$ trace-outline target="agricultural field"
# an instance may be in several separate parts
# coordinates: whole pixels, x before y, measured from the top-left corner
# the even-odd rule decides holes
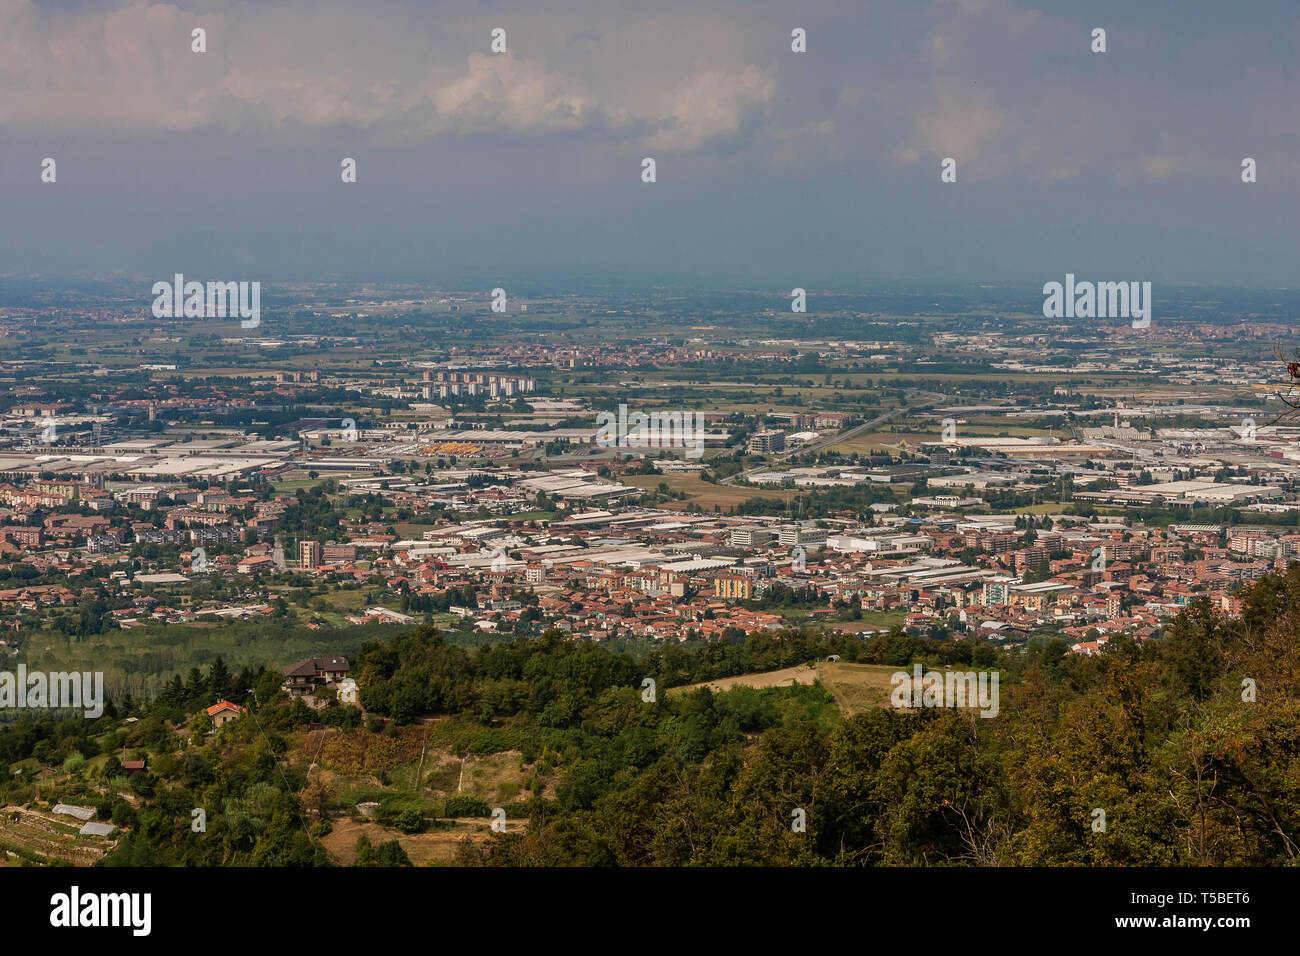
[[[107,853],[116,843],[116,839],[80,835],[81,820],[72,817],[23,806],[6,806],[0,810],[0,849],[3,853],[5,865],[17,865],[21,862],[82,866],[92,865]]]
[[[305,490],[314,488],[324,483],[325,479],[321,478],[313,479],[305,477],[300,479],[292,479],[273,482],[272,487],[278,492],[282,492],[293,493],[299,490]]]
[[[653,491],[663,482],[670,490],[684,492],[691,497],[680,502],[681,507],[692,503],[706,511],[713,511],[715,505],[724,511],[752,498],[758,498],[788,502],[798,497],[800,493],[795,491],[779,491],[760,488],[715,484],[705,481],[694,475],[627,475],[619,477],[620,482]]]
[[[916,431],[898,432],[885,430],[881,431],[877,430],[858,434],[846,440],[832,445],[826,450],[843,454],[860,454],[884,450],[895,451],[906,444],[914,449],[924,442],[939,441],[939,432],[922,432]]]
[[[498,807],[506,811],[508,830],[524,822],[508,808],[535,795],[553,800],[556,776],[545,760],[528,761],[517,748],[490,753],[458,755],[440,739],[448,722],[433,718],[388,734],[323,730],[306,733],[290,762],[309,772],[317,792],[323,793],[333,832],[323,840],[327,850],[345,860],[362,831],[375,843],[398,839],[416,864],[420,859],[449,861],[456,844],[464,837],[487,838],[492,820],[486,811]],[[392,825],[405,812],[428,820],[429,832],[403,834],[402,827]],[[368,811],[376,818],[358,819],[359,805],[379,804]],[[466,800],[478,803],[479,815],[465,815]],[[339,831],[352,835],[340,844]]]

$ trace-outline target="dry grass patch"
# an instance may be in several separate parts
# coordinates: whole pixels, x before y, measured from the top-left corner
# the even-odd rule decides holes
[[[816,664],[817,678],[825,689],[832,694],[842,713],[847,717],[871,708],[891,706],[890,697],[893,687],[890,676],[901,669],[893,666],[821,661]]]
[[[891,706],[889,698],[892,690],[891,675],[900,669],[892,666],[839,662],[819,661],[814,664],[806,664],[768,672],[742,675],[668,689],[668,695],[683,693],[706,687],[715,692],[724,692],[736,686],[745,686],[758,689],[785,687],[818,683],[833,696],[842,714],[848,716],[870,708]]]
[[[460,793],[482,798],[495,807],[528,799],[536,765],[522,763],[522,751],[510,750],[484,756],[469,756],[463,761],[454,755],[441,753],[436,756],[439,761],[424,779],[424,786],[441,795],[450,796]],[[558,775],[552,774],[542,781],[541,797],[554,798],[554,783]]]
[[[332,831],[319,840],[333,860],[342,865],[352,865],[356,859],[356,846],[358,838],[364,834],[374,847],[392,840],[397,841],[414,865],[447,864],[454,862],[457,845],[466,838],[477,844],[490,839],[490,818],[472,818],[458,819],[431,832],[416,834],[404,834],[367,821],[357,821],[347,818],[337,818],[331,821]],[[512,820],[507,816],[506,827],[508,833],[526,830],[527,820],[523,818]]]
[[[392,737],[385,733],[375,734],[362,730],[341,733],[328,731],[316,731],[307,735],[298,752],[309,762],[319,750],[318,765],[348,775],[356,775],[392,769],[403,764],[416,762],[419,758],[425,736],[424,727],[414,726],[402,728]],[[323,733],[325,737],[323,745],[320,738]]]
[[[705,687],[715,692],[723,692],[737,686],[745,686],[758,689],[793,686],[797,684],[812,685],[817,679],[817,672],[814,667],[806,664],[773,671],[722,678],[711,681],[671,688],[667,689],[668,694],[684,693]]]
[[[656,490],[661,482],[666,484],[670,490],[683,492],[691,497],[680,502],[681,507],[692,502],[707,511],[712,511],[715,504],[725,511],[747,500],[755,498],[790,501],[802,492],[772,490],[761,488],[724,485],[707,482],[695,475],[625,475],[618,478],[622,483],[648,490]],[[670,507],[679,503],[670,503]]]

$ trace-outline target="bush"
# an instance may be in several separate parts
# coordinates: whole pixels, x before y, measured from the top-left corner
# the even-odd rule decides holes
[[[443,816],[450,817],[491,817],[491,808],[487,802],[480,798],[462,794],[458,794],[445,798]]]
[[[113,802],[111,818],[112,822],[122,828],[134,828],[137,823],[137,816],[133,807],[126,800],[118,799]]]
[[[382,844],[376,849],[376,862],[382,866],[412,866],[411,860],[396,839]]]
[[[375,852],[368,838],[363,834],[358,836],[356,847],[356,858],[354,866],[368,866],[373,864],[375,860]]]
[[[424,816],[420,811],[412,809],[403,811],[397,814],[393,821],[395,827],[404,833],[412,834],[422,832],[426,829],[426,821]]]
[[[344,707],[334,706],[327,709],[320,714],[320,721],[323,725],[348,730],[355,730],[362,724],[362,713],[358,708],[351,706]]]
[[[68,773],[75,773],[82,769],[86,763],[86,758],[79,753],[75,753],[65,759],[63,763],[63,770]]]
[[[387,793],[380,798],[380,806],[375,818],[381,825],[393,827],[405,833],[415,833],[424,832],[428,825],[428,818],[431,814],[429,806],[419,798],[409,793]]]

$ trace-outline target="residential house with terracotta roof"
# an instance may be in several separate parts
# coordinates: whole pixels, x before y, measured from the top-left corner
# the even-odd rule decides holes
[[[214,728],[218,728],[246,713],[246,709],[227,700],[223,699],[206,709],[206,713],[212,720]]]

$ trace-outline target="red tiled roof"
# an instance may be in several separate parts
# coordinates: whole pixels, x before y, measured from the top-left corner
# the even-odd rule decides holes
[[[216,704],[207,708],[206,711],[209,716],[213,716],[224,710],[232,710],[237,713],[241,714],[245,712],[244,708],[229,701],[223,699]]]

